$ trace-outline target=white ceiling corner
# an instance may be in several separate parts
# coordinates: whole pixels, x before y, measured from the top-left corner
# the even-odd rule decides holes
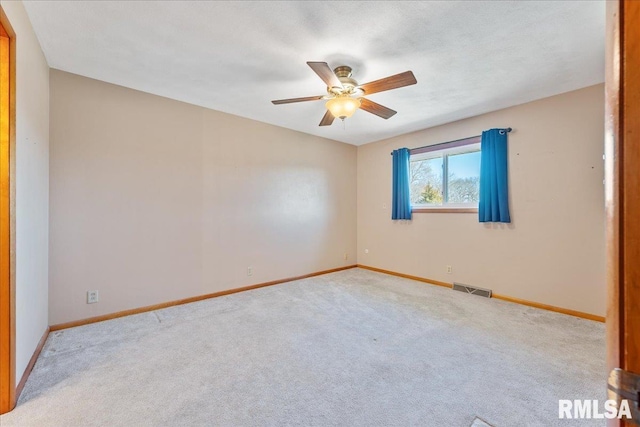
[[[24,3],[50,67],[57,69],[323,137],[360,145],[599,83],[604,79],[605,1],[392,1],[358,2],[296,1],[279,2],[205,1],[28,1]],[[320,101],[274,106],[270,100],[325,94],[324,84],[307,65],[305,61],[326,61],[331,66],[350,65],[355,79],[363,83],[412,69],[419,84],[373,95],[369,99],[398,111],[389,121],[359,110],[344,126],[337,120],[331,127],[318,127],[325,105]]]

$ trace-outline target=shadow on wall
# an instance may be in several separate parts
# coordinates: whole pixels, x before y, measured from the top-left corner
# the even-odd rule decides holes
[[[513,221],[510,223],[487,223],[489,222],[482,223],[485,229],[498,229],[502,230],[507,229],[514,229],[516,228],[514,223]]]

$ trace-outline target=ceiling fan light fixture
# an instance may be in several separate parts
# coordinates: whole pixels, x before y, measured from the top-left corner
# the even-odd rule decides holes
[[[335,118],[339,118],[343,120],[352,116],[355,112],[360,106],[362,102],[358,99],[347,96],[340,96],[327,100],[326,107],[331,113]]]

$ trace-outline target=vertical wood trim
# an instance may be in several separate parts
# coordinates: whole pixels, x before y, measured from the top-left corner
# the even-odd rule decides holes
[[[1,6],[0,5],[0,24],[2,31],[0,38],[0,224],[0,413],[6,413],[14,408],[16,401],[15,362],[15,147],[16,59],[16,36]]]
[[[608,284],[607,319],[607,364],[609,369],[618,368],[640,374],[640,298],[640,187],[640,82],[640,28],[637,24],[640,20],[640,2],[629,0],[607,1],[607,25],[605,147],[606,160],[605,167],[605,192],[607,235],[607,280]],[[630,426],[629,421],[609,420],[608,427]]]
[[[621,137],[622,150],[621,165],[621,196],[623,200],[621,216],[621,233],[623,257],[622,262],[622,284],[623,334],[623,369],[640,374],[640,169],[640,25],[640,1],[625,0],[623,6],[622,41],[622,75],[621,88],[622,92]]]

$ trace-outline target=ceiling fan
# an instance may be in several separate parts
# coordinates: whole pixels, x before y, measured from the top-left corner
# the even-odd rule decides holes
[[[363,96],[411,85],[418,83],[412,71],[408,71],[361,85],[351,77],[352,73],[351,67],[345,66],[339,66],[332,71],[326,62],[306,62],[327,85],[327,95],[277,100],[271,102],[276,105],[317,100],[326,100],[327,111],[318,126],[330,126],[336,118],[344,119],[352,116],[358,108],[383,118],[387,119],[398,113],[397,112],[367,99]]]

